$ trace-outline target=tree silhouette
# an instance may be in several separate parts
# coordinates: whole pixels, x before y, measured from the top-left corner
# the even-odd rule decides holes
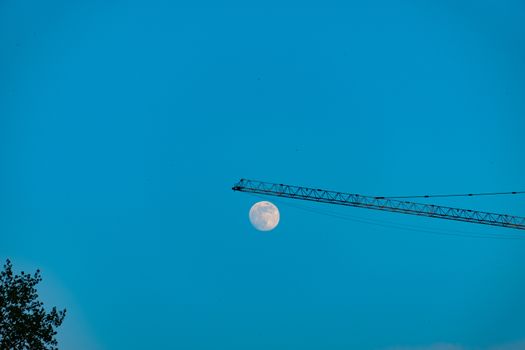
[[[58,344],[55,338],[56,332],[55,328],[62,324],[66,310],[58,311],[55,306],[48,314],[44,309],[43,304],[38,298],[36,286],[42,280],[39,269],[33,275],[22,272],[18,275],[13,274],[11,261],[7,260],[4,266],[4,270],[0,272],[0,350],[58,350]]]

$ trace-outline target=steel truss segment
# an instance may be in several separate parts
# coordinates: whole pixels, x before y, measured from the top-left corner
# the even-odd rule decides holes
[[[380,197],[363,196],[358,194],[354,194],[297,186],[272,183],[246,179],[242,179],[232,187],[232,190],[252,193],[326,203],[364,208],[437,218],[482,224],[516,229],[525,230],[525,218],[516,216],[448,207],[430,204],[425,204]]]

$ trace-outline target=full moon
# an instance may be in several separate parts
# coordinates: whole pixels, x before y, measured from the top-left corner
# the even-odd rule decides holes
[[[249,213],[249,217],[250,221],[254,227],[258,230],[263,231],[269,231],[274,229],[278,225],[280,217],[279,211],[277,207],[272,203],[267,201],[261,201],[254,204],[251,208]]]

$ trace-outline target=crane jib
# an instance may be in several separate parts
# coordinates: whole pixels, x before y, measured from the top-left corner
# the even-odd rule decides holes
[[[235,191],[246,192],[295,199],[348,206],[393,212],[451,220],[475,223],[516,229],[525,230],[525,218],[523,217],[464,209],[406,201],[402,201],[385,197],[375,197],[306,187],[265,182],[245,179],[242,179],[231,188]]]

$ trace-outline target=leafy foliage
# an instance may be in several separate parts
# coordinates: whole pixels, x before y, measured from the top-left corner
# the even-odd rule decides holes
[[[66,310],[58,311],[55,306],[48,314],[44,309],[43,304],[38,298],[36,286],[42,280],[39,269],[33,275],[22,272],[18,275],[13,274],[11,261],[7,260],[4,266],[4,270],[0,272],[0,350],[58,350],[58,344],[55,338],[56,332],[55,328],[61,325],[65,316]]]

